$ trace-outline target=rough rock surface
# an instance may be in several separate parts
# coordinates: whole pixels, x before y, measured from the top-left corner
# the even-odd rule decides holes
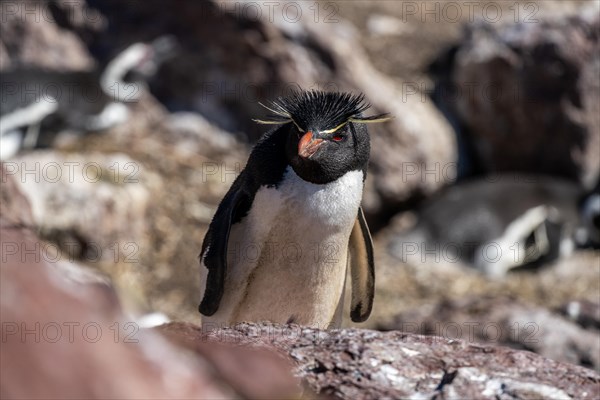
[[[396,332],[385,333],[368,330],[345,329],[325,331],[292,325],[287,326],[240,324],[235,327],[204,331],[191,325],[178,323],[164,326],[159,329],[184,338],[189,342],[222,342],[261,348],[271,348],[288,355],[296,364],[295,371],[311,389],[338,399],[448,398],[509,399],[596,399],[600,394],[600,376],[591,370],[546,359],[530,352],[512,350],[507,348],[473,344],[461,341]]]
[[[581,326],[556,313],[542,307],[529,305],[507,297],[478,296],[461,300],[445,301],[429,306],[423,306],[415,310],[399,314],[392,323],[379,326],[381,330],[400,330],[420,334],[436,335],[451,339],[462,339],[474,342],[503,345],[519,349],[525,349],[555,360],[585,366],[600,371],[600,331],[596,328]],[[590,302],[585,302],[585,309],[593,307]],[[572,304],[571,309],[573,315],[576,310]]]
[[[600,44],[598,11],[593,9],[588,13],[576,16],[543,20],[538,23],[503,24],[475,24],[471,26],[465,38],[455,51],[451,77],[457,95],[450,105],[466,128],[465,133],[472,146],[474,162],[485,172],[508,171],[524,171],[561,176],[581,182],[590,189],[596,184],[600,169],[600,126],[598,122],[598,108],[600,104]]]

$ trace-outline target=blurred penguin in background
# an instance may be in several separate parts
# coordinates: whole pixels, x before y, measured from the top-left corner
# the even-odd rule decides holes
[[[0,160],[5,160],[17,154],[22,148],[29,149],[34,148],[41,144],[49,145],[51,141],[45,134],[52,136],[51,132],[42,131],[41,123],[49,117],[62,128],[81,132],[100,131],[119,125],[128,119],[129,113],[126,103],[138,100],[146,87],[145,82],[157,72],[160,65],[174,54],[176,47],[175,39],[170,36],[162,36],[149,43],[135,43],[128,47],[111,60],[102,71],[98,70],[87,72],[61,72],[49,71],[37,68],[19,68],[2,72],[3,95],[0,104]]]
[[[542,264],[570,254],[575,247],[596,247],[600,244],[599,237],[600,197],[596,192],[586,193],[578,184],[555,178],[542,176],[505,174],[470,181],[450,187],[420,207],[417,223],[409,232],[395,236],[389,244],[391,254],[405,262],[413,260],[417,263],[431,261],[468,263],[490,277],[501,277],[515,268],[534,268]],[[437,252],[439,257],[433,259],[432,252]]]

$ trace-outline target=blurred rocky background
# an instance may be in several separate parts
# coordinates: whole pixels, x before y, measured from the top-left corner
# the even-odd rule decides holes
[[[196,1],[0,1],[0,114],[2,282],[1,299],[2,320],[1,397],[147,397],[364,398],[432,396],[495,398],[597,398],[600,394],[600,90],[600,1],[478,2],[374,1],[200,2]],[[299,327],[245,326],[206,333],[200,331],[198,252],[216,206],[242,168],[251,147],[265,129],[250,120],[266,114],[261,104],[299,88],[363,92],[376,112],[389,112],[396,118],[371,128],[372,153],[363,204],[376,243],[377,285],[373,316],[359,327],[391,332],[343,330],[328,333]],[[178,321],[157,329],[143,329],[169,320]],[[62,358],[65,368],[51,368]]]

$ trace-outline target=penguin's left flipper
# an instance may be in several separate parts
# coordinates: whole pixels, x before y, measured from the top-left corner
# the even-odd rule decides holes
[[[227,253],[228,243],[231,225],[240,219],[240,214],[244,213],[247,197],[242,191],[240,175],[236,180],[221,202],[205,236],[200,257],[201,262],[208,270],[205,292],[199,308],[200,313],[206,316],[210,316],[217,312],[224,290],[225,276],[227,272]]]
[[[363,322],[367,320],[370,315],[373,305],[375,277],[373,247],[371,236],[361,207],[359,207],[358,216],[351,233],[348,250],[352,282],[351,311],[351,318],[353,322]]]

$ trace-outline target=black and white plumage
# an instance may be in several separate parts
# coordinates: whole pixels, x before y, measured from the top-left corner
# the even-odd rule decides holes
[[[384,115],[363,119],[362,114],[368,107],[362,96],[315,91],[297,93],[287,98],[277,100],[267,107],[274,115],[258,122],[281,125],[263,136],[254,148],[245,167],[221,202],[204,240],[201,253],[202,299],[199,309],[204,316],[202,322],[229,325],[245,321],[293,322],[306,325],[325,327],[340,326],[346,271],[350,265],[352,280],[351,318],[355,321],[365,321],[371,312],[374,286],[373,249],[369,232],[360,205],[370,148],[368,132],[364,123],[382,120]]]

